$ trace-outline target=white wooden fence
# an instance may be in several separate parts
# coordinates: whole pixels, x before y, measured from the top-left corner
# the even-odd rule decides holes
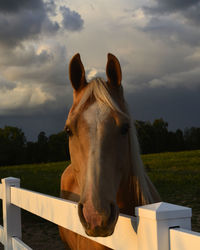
[[[30,250],[32,249],[21,241],[21,208],[61,226],[69,229],[77,233],[100,243],[113,249],[120,250],[200,250],[200,234],[190,231],[191,227],[191,209],[189,208],[162,202],[136,208],[136,217],[120,214],[115,230],[114,235],[103,238],[99,237],[95,238],[87,236],[84,231],[80,222],[77,212],[77,203],[27,190],[20,188],[20,180],[15,178],[9,177],[2,180],[2,184],[0,184],[0,197],[3,201],[3,227],[0,225],[0,242],[4,245],[4,249],[9,250]]]

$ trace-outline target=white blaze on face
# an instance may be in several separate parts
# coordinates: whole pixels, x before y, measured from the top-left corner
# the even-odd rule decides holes
[[[104,104],[102,103],[96,102],[90,106],[85,112],[84,114],[84,118],[89,128],[89,137],[90,145],[88,163],[87,169],[86,184],[86,190],[89,184],[90,188],[92,184],[92,179],[94,183],[95,182],[98,182],[98,178],[100,174],[100,152],[101,148],[102,128],[102,124],[106,119],[108,116],[110,112],[110,108]]]

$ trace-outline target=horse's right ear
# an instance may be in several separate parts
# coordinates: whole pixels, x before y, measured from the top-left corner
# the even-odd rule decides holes
[[[70,62],[69,67],[69,76],[72,86],[73,87],[75,91],[79,91],[81,89],[87,84],[85,76],[85,72],[84,67],[81,61],[80,54],[78,53],[74,55]]]

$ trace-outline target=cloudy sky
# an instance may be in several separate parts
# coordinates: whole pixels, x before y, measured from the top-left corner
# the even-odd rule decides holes
[[[169,123],[169,128],[174,129],[195,126],[200,127],[200,27],[200,0],[83,0],[66,1],[62,0],[0,0],[0,127],[7,125],[16,126],[22,128],[29,140],[35,139],[40,131],[44,131],[48,134],[59,132],[63,129],[69,108],[72,102],[72,90],[68,78],[68,67],[69,61],[74,54],[79,52],[84,63],[88,78],[99,76],[105,77],[105,68],[108,51],[114,54],[120,59],[123,75],[123,83],[126,97],[134,119],[150,121],[161,117]]]

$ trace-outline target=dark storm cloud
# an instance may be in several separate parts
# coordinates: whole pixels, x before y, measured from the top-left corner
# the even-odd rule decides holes
[[[17,12],[21,10],[22,9],[27,9],[32,10],[37,9],[41,8],[40,9],[44,7],[43,2],[42,0],[1,0],[0,3],[0,12]]]
[[[14,75],[15,79],[23,81],[25,83],[31,82],[37,85],[37,84],[42,83],[43,88],[47,91],[52,92],[53,96],[55,93],[54,86],[66,86],[67,60],[67,52],[65,47],[58,44],[53,47],[52,46],[50,51],[42,50],[39,55],[38,55],[34,49],[28,49],[24,52],[19,51],[18,53],[16,52],[13,54],[17,55],[12,62],[8,61],[6,65],[16,66],[15,72],[12,72],[12,66],[11,69],[11,74]],[[20,62],[20,54],[22,59]]]
[[[47,35],[50,35],[57,32],[60,28],[60,25],[56,22],[49,21],[51,20],[47,18],[46,17],[42,25],[42,32]]]
[[[53,22],[49,17],[49,15],[52,16],[56,15],[56,6],[55,1],[51,0],[45,2],[45,3],[41,0],[22,0],[18,1],[14,0],[4,0],[0,2],[0,45],[3,45],[5,47],[16,47],[24,41],[38,38],[39,35],[50,35],[55,34],[58,30],[62,28],[57,22]],[[83,27],[83,20],[77,12],[73,11],[66,7],[61,7],[63,18],[62,24],[64,29],[71,31],[80,31]]]
[[[145,7],[144,9],[149,12],[152,13],[165,13],[181,11],[187,9],[196,5],[199,3],[200,3],[200,0],[156,0],[156,4],[154,6],[150,7]]]
[[[200,91],[200,87],[196,88],[195,90],[191,90],[184,88],[179,87],[175,88],[158,87],[156,88],[147,88],[137,92],[129,94],[125,91],[130,110],[133,115],[133,118],[137,120],[152,121],[158,118],[162,118],[169,123],[169,128],[174,130],[178,128],[182,129],[193,126],[200,127],[200,120],[198,115],[199,111],[200,101],[199,95]]]
[[[190,26],[184,25],[180,22],[177,20],[172,19],[168,18],[158,17],[152,17],[149,21],[145,27],[138,28],[144,32],[149,32],[152,36],[157,37],[158,37],[163,41],[167,42],[169,41],[173,42],[177,42],[181,45],[182,44],[187,44],[191,46],[199,46],[200,44],[200,31],[195,28]]]
[[[14,1],[8,0],[0,2],[0,44],[6,47],[13,47],[19,45],[22,41],[35,38],[42,32],[47,33],[54,33],[58,31],[59,27],[58,23],[52,22],[47,15],[47,12],[45,8],[45,4],[40,0],[32,0]]]
[[[12,116],[6,115],[0,115],[0,128],[2,128],[7,125],[10,126],[15,126],[22,129],[28,141],[36,141],[38,134],[42,131],[46,131],[44,132],[48,135],[62,131],[63,131],[65,123],[67,116],[68,110],[66,107],[61,109],[54,112],[50,111],[42,114],[32,114],[31,111],[29,115],[17,114],[18,115],[14,114]]]
[[[44,21],[45,17],[43,10],[37,10],[37,13],[30,10],[21,10],[20,13],[14,14],[0,14],[0,43],[6,47],[10,47],[18,45],[21,41],[31,38],[33,38],[40,33],[43,21]]]
[[[200,19],[200,1],[197,5],[193,6],[185,11],[183,13],[184,17],[187,19],[190,24],[198,26],[199,29]]]
[[[175,13],[177,12],[181,14],[188,22],[188,23],[198,25],[200,22],[200,0],[167,0],[169,1],[163,0],[156,0],[156,4],[152,6],[145,6],[143,9],[147,14],[156,15],[166,14]]]
[[[49,1],[45,1],[45,7],[46,11],[50,13],[50,14],[54,16],[55,14],[56,16],[56,5],[54,0],[47,0]]]
[[[150,34],[153,38],[158,39],[166,43],[171,42],[175,44],[176,43],[181,45],[185,44],[192,47],[196,47],[200,45],[200,32],[199,28],[200,20],[200,0],[172,0],[168,1],[162,0],[156,0],[154,5],[150,6],[144,6],[143,9],[144,13],[148,16],[148,21],[145,26],[138,28],[141,30]],[[179,15],[171,15],[175,13]]]
[[[47,51],[45,50],[43,50],[38,54],[33,46],[31,46],[27,48],[23,46],[19,46],[21,47],[14,49],[16,50],[5,50],[1,51],[0,56],[0,68],[11,67],[30,67],[33,65],[39,66],[49,62],[51,61],[53,56]],[[9,57],[8,55],[9,52]]]
[[[73,11],[66,7],[61,7],[60,9],[62,13],[63,17],[63,19],[62,23],[65,29],[69,30],[70,31],[79,31],[83,28],[83,24],[84,22],[79,13]]]

